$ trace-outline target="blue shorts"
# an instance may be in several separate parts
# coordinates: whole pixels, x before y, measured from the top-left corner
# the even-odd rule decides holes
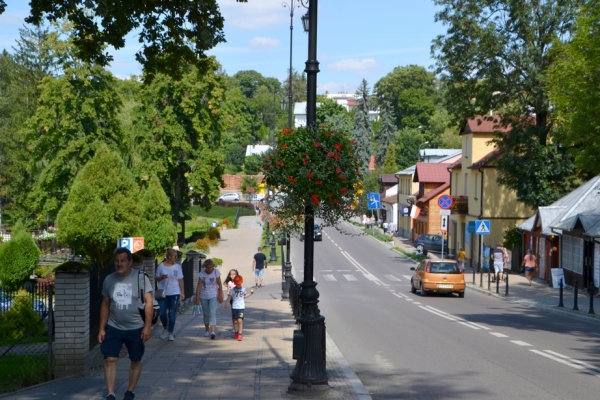
[[[141,337],[142,328],[130,330],[121,330],[107,324],[105,327],[105,336],[104,340],[101,344],[101,351],[105,358],[113,357],[118,358],[122,345],[125,344],[131,361],[136,362],[141,361],[145,349],[145,345]]]
[[[244,315],[245,309],[232,309],[232,319],[244,319]]]
[[[526,267],[524,268],[525,272],[533,272],[535,271],[535,267]]]
[[[255,278],[262,279],[263,279],[264,273],[264,268],[258,269],[257,267],[254,272],[255,272]]]

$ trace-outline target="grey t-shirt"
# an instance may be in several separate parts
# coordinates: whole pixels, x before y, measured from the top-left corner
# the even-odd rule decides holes
[[[142,303],[140,296],[142,291],[145,289],[145,293],[152,292],[153,290],[151,283],[146,275],[136,270],[132,270],[128,276],[122,278],[115,272],[106,277],[103,283],[102,292],[102,296],[110,298],[110,312],[107,324],[115,328],[122,330],[130,330],[142,328],[144,323],[138,310]]]

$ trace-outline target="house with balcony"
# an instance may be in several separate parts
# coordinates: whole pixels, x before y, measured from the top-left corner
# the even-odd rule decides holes
[[[428,233],[435,234],[439,234],[441,227],[440,207],[438,203],[439,198],[444,195],[448,195],[450,191],[450,175],[447,164],[441,163],[417,163],[415,169],[413,181],[418,183],[418,190],[413,202],[413,207],[417,207],[419,215],[415,218],[412,235],[413,241],[418,235]]]
[[[448,168],[451,174],[450,194],[453,199],[448,232],[448,244],[451,252],[455,254],[460,247],[465,249],[468,265],[479,266],[481,242],[486,246],[493,247],[502,242],[504,231],[527,220],[535,211],[518,200],[515,192],[497,183],[498,174],[495,162],[501,151],[490,141],[510,128],[500,127],[500,116],[480,116],[467,120],[460,133],[462,140],[462,158]],[[476,220],[490,220],[490,235],[478,235],[468,227],[473,227]]]

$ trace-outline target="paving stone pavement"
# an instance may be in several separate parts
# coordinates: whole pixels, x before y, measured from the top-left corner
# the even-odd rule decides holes
[[[203,316],[192,316],[189,302],[183,307],[175,325],[175,342],[164,341],[159,338],[161,327],[156,325],[152,339],[147,342],[143,363],[143,372],[135,392],[135,399],[254,399],[291,399],[314,398],[287,394],[287,388],[291,381],[289,377],[296,363],[292,358],[292,344],[293,330],[297,328],[288,300],[281,300],[281,261],[267,268],[263,287],[255,289],[255,294],[246,300],[243,341],[235,341],[231,332],[231,310],[219,305],[217,309],[217,336],[215,340],[203,336],[204,331]],[[224,259],[221,269],[223,280],[231,268],[236,268],[244,278],[244,286],[249,289],[254,283],[252,271],[252,259],[260,243],[262,227],[259,217],[241,217],[238,229],[223,230],[219,244],[206,256]],[[17,400],[42,400],[54,399],[77,400],[100,400],[106,396],[101,368],[85,378],[69,378],[53,381],[0,397]],[[327,368],[330,390],[319,398],[367,400],[371,397],[345,360],[329,336],[327,340]],[[122,357],[117,363],[117,399],[121,399],[127,388],[128,357]]]

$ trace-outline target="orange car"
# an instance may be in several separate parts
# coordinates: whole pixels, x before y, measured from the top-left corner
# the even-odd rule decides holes
[[[457,293],[460,298],[464,297],[466,285],[463,272],[456,261],[447,259],[439,260],[426,259],[420,262],[419,266],[409,268],[414,271],[413,277],[411,279],[411,292],[415,294],[418,289],[422,296],[426,296],[429,292],[448,293]]]

